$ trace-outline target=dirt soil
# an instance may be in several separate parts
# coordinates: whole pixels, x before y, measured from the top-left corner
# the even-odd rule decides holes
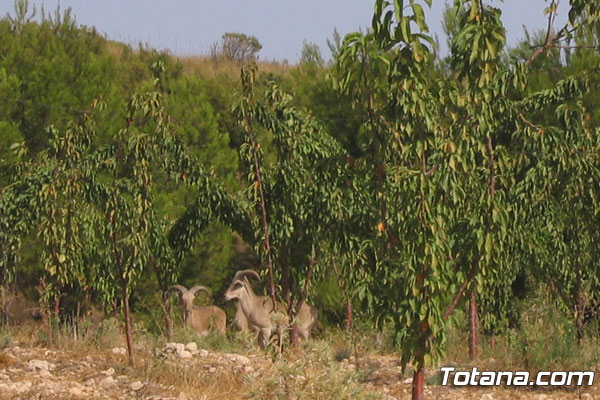
[[[173,386],[142,380],[143,372],[133,371],[137,376],[128,375],[126,356],[121,348],[99,350],[92,356],[73,350],[51,350],[39,347],[14,344],[0,351],[0,399],[170,399],[176,400],[195,399],[210,399],[206,396],[195,396]],[[233,374],[240,377],[254,376],[255,378],[268,371],[272,366],[272,361],[261,355],[241,356],[192,348],[184,351],[173,344],[170,348],[154,349],[154,358],[159,353],[168,367],[169,362],[194,364],[194,369],[203,371],[218,378],[220,374]],[[471,399],[486,400],[521,399],[548,400],[553,399],[600,399],[600,385],[596,381],[594,386],[580,389],[552,390],[519,389],[502,387],[470,388],[454,388],[431,384],[426,386],[424,398],[456,400]],[[361,359],[360,383],[368,391],[379,393],[384,400],[401,399],[410,399],[411,378],[401,375],[401,369],[396,358],[389,356],[375,356]],[[354,364],[346,360],[338,363],[341,372],[355,370]],[[427,378],[428,382],[435,381],[433,371]]]

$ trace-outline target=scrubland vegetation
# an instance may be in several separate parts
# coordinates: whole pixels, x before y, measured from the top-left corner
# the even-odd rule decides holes
[[[552,30],[528,33],[518,46],[508,49],[498,11],[489,2],[457,0],[444,16],[450,53],[441,57],[423,19],[427,10],[418,3],[375,1],[373,24],[369,32],[333,36],[329,43],[332,59],[326,62],[319,48],[307,42],[298,64],[260,62],[260,43],[248,35],[229,33],[206,55],[188,58],[109,41],[90,27],[79,26],[68,9],[35,18],[26,1],[17,0],[14,13],[0,19],[0,347],[0,385],[5,385],[46,347],[54,364],[79,363],[98,384],[103,371],[114,367],[126,379],[97,396],[220,398],[478,398],[573,397],[598,394],[596,388],[561,388],[549,393],[537,388],[452,389],[439,386],[440,365],[496,370],[599,370],[600,251],[600,185],[598,84],[600,7],[595,1],[570,0],[569,25],[555,27],[556,1],[550,1],[544,15]],[[299,345],[293,328],[284,334],[282,351],[272,346],[261,352],[252,336],[233,328],[234,307],[222,297],[237,270],[255,269],[263,277],[254,289],[283,303],[292,317],[305,301],[319,309],[319,322],[311,339]],[[200,337],[184,328],[180,308],[168,287],[205,285],[212,293],[202,300],[227,310],[228,333]],[[195,343],[210,355],[183,361],[163,350],[166,342]],[[252,371],[227,367],[228,353],[248,355]],[[10,389],[27,399],[45,389],[31,384]],[[127,349],[127,355],[111,353],[112,348]]]

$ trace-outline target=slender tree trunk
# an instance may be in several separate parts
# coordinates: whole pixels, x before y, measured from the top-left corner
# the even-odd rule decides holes
[[[490,347],[492,351],[495,351],[496,349],[496,337],[494,333],[492,333],[490,339]]]
[[[59,289],[58,293],[54,299],[54,308],[52,311],[52,313],[55,319],[58,321],[58,317],[60,316],[60,298],[62,297]]]
[[[119,317],[119,302],[117,298],[116,297],[113,301],[113,312],[115,319],[118,319]]]
[[[59,293],[55,298],[53,309],[53,316],[56,321],[58,321],[59,316],[60,312],[60,300],[61,296],[60,291]]]
[[[345,327],[345,331],[349,332],[352,328],[353,320],[352,321],[353,315],[353,306],[351,300],[348,299],[346,305],[346,316]]]
[[[332,260],[332,266],[336,275],[336,281],[341,292],[346,298],[346,314],[345,325],[344,327],[345,331],[350,332],[352,328],[353,320],[352,322],[353,314],[353,309],[352,300],[349,294],[348,295],[349,290],[347,288],[345,284],[342,284],[342,278],[337,268],[335,260]]]
[[[165,320],[166,334],[168,340],[172,340],[173,334],[173,322],[171,316],[171,302],[169,301],[170,297],[168,291],[169,282],[161,276],[160,270],[157,263],[154,255],[150,255],[150,261],[153,268],[158,285],[161,292],[161,297],[163,304],[163,311]]]
[[[579,315],[577,316],[576,325],[576,332],[577,342],[580,347],[583,343],[583,339],[584,335],[583,331],[584,327],[583,315]]]
[[[275,309],[276,305],[276,301],[274,277],[274,272],[270,239],[266,201],[264,193],[262,177],[258,153],[258,145],[255,141],[252,131],[250,120],[246,118],[247,131],[249,140],[252,148],[254,168],[255,169],[256,181],[258,188],[260,200],[261,212],[262,227],[264,239],[264,245],[267,258],[267,263],[269,275],[269,293]]]
[[[424,367],[422,366],[414,371],[413,375],[412,390],[412,395],[411,400],[424,400]]]
[[[470,297],[468,314],[469,324],[469,356],[471,360],[476,360],[478,355],[478,326],[477,303],[477,296],[475,288],[471,292]]]
[[[131,329],[131,320],[129,304],[127,289],[128,287],[128,279],[125,278],[123,269],[121,267],[121,280],[123,304],[124,311],[125,327],[125,333],[126,337],[127,347],[129,362],[130,366],[135,366],[135,359],[133,351],[133,347]]]
[[[579,292],[576,303],[576,332],[577,342],[580,347],[583,343],[584,333],[584,315],[585,309],[583,297]]]
[[[583,283],[582,267],[580,263],[577,263],[575,272],[577,277],[576,286],[575,312],[576,316],[576,335],[578,344],[581,345],[583,341],[584,331],[583,333],[584,325],[584,318],[585,300],[582,287]]]
[[[282,245],[280,251],[280,258],[279,258],[282,276],[282,285],[283,297],[286,304],[287,311],[290,321],[294,319],[296,315],[294,311],[291,293],[291,283],[290,270],[288,260],[288,249],[286,245]],[[293,347],[299,347],[299,340],[296,322],[289,327],[290,342]]]
[[[128,354],[130,367],[135,365],[135,360],[133,352],[133,348],[131,330],[131,321],[128,297],[128,287],[129,281],[125,274],[123,257],[119,251],[115,218],[113,216],[110,220],[112,227],[112,232],[111,236],[116,265],[120,275],[122,295],[122,303],[125,321],[125,332]],[[115,315],[116,313],[116,306],[115,308]],[[115,305],[117,300],[115,299]]]

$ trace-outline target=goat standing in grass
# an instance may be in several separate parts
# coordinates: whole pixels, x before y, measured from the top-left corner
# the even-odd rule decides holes
[[[222,309],[214,305],[206,306],[195,306],[193,302],[198,291],[205,291],[209,296],[209,291],[203,286],[195,286],[188,290],[183,285],[172,285],[169,290],[176,290],[180,292],[181,298],[184,308],[184,321],[187,326],[192,328],[197,332],[201,334],[206,334],[212,328],[221,334],[225,334],[226,324],[226,314]]]
[[[237,272],[234,277],[231,284],[225,293],[225,298],[227,301],[237,299],[239,303],[241,310],[246,317],[248,325],[259,332],[258,341],[261,348],[266,348],[272,333],[280,328],[279,324],[275,320],[270,313],[274,311],[273,303],[270,297],[262,296],[257,296],[253,290],[246,276],[250,276],[260,280],[260,276],[254,270],[243,270]],[[310,335],[310,331],[317,321],[318,311],[313,307],[303,303],[298,311],[296,318],[296,325],[299,336],[303,339],[307,339]],[[275,311],[286,314],[286,325],[289,323],[286,312],[286,307],[279,302]]]

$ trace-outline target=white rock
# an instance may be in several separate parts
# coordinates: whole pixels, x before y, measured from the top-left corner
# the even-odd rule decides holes
[[[402,384],[412,384],[412,380],[413,382],[412,378],[408,378],[404,380],[403,379]]]
[[[178,354],[183,351],[185,350],[185,345],[182,343],[169,343],[170,346],[165,350],[169,350]]]
[[[112,352],[112,354],[119,355],[125,355],[127,352],[125,348],[120,347],[116,347],[111,350]]]
[[[141,389],[145,386],[144,385],[142,382],[138,381],[134,382],[130,385],[131,390],[136,391],[142,390]]]
[[[251,366],[244,366],[243,371],[244,373],[248,374],[254,372],[254,368]]]
[[[44,360],[39,360],[33,359],[28,362],[28,369],[32,371],[46,371],[51,370],[55,368],[55,365]]]
[[[71,387],[68,392],[72,395],[74,396],[78,396],[82,394],[83,392],[83,390],[77,387]]]
[[[216,368],[214,367],[209,367],[208,370],[209,373],[214,373],[216,372]]]
[[[486,393],[488,394],[481,395],[483,396],[479,399],[482,400],[494,400],[494,398],[492,394]]]
[[[198,355],[201,357],[208,357],[210,353],[206,350],[204,349],[202,349],[198,351]]]
[[[113,368],[111,367],[106,370],[101,372],[103,375],[110,376],[114,375],[115,372]]]
[[[45,370],[40,370],[39,372],[39,376],[42,378],[49,378],[54,376],[49,372],[50,371]]]
[[[246,357],[241,355],[235,354],[224,354],[224,358],[237,363],[239,364],[246,365],[250,363],[250,359]]]
[[[193,353],[194,352],[196,352],[198,350],[197,345],[195,342],[190,342],[185,345],[185,350],[186,350]]]
[[[178,400],[188,400],[188,396],[183,392],[180,392],[179,396],[175,399]]]
[[[100,381],[100,385],[101,384],[105,386],[108,386],[116,384],[118,382],[112,376],[108,376]]]
[[[587,393],[583,393],[580,395],[580,399],[587,400],[593,400],[593,396],[591,394]]]
[[[177,343],[171,342],[167,342],[164,347],[164,351],[176,351],[177,349]]]
[[[192,354],[188,351],[187,350],[183,350],[177,353],[179,357],[179,358],[184,359],[190,359],[192,358]]]
[[[12,390],[18,393],[23,393],[27,392],[31,389],[32,383],[31,381],[25,381],[23,382],[15,383],[13,386]]]

